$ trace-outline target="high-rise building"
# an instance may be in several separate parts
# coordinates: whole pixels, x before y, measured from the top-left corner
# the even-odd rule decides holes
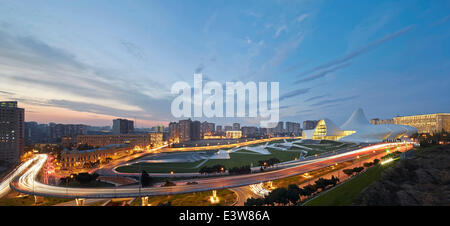
[[[307,121],[303,121],[303,129],[306,130],[310,130],[314,129],[317,125],[319,121],[320,120],[305,120]]]
[[[201,133],[202,137],[204,135],[212,135],[215,131],[215,125],[214,123],[210,123],[206,121],[204,121],[201,125]]]
[[[239,131],[240,129],[240,124],[238,123],[233,123],[233,131]]]
[[[189,141],[191,140],[191,123],[192,123],[191,119],[186,119],[188,120],[180,120],[178,124],[179,124],[179,138],[180,142]]]
[[[155,126],[151,129],[155,132],[159,132],[162,133],[166,130],[165,129],[164,125],[157,125]]]
[[[23,153],[24,147],[24,109],[17,107],[17,101],[4,101],[0,103],[0,166],[5,167],[14,164],[19,163],[21,154]]]
[[[65,137],[66,139],[69,138],[73,141],[74,145],[76,142],[76,137],[79,135],[83,135],[87,134],[88,129],[88,125],[76,124],[63,124],[49,123],[48,130],[49,141],[52,142],[61,142],[62,138]]]
[[[201,125],[200,121],[192,121],[191,126],[191,140],[200,140],[201,138]]]
[[[285,123],[286,125],[286,129],[285,129],[288,134],[289,132],[289,135],[301,135],[300,123],[291,122],[287,122]]]
[[[242,137],[246,138],[249,137],[249,138],[258,136],[259,135],[258,130],[258,128],[257,127],[247,126],[243,126],[241,129],[242,133]]]
[[[233,127],[231,126],[225,126],[224,128],[225,132],[228,131],[232,131],[233,129]]]
[[[113,128],[112,130],[113,134],[130,134],[134,132],[134,121],[125,119],[114,119],[113,122]]]
[[[408,116],[398,116],[393,119],[395,124],[408,125],[414,127],[418,129],[418,133],[432,133],[444,131],[449,132],[450,130],[450,113],[437,113],[435,114],[418,115]]]
[[[284,132],[283,123],[284,125],[284,123],[280,121],[274,129],[274,131],[276,134],[280,134]]]
[[[216,128],[216,134],[220,135],[221,134],[223,133],[223,130],[221,125],[217,125]]]
[[[175,122],[170,122],[169,125],[169,139],[170,139],[174,142],[178,142],[179,140],[180,133],[179,130],[179,123]]]

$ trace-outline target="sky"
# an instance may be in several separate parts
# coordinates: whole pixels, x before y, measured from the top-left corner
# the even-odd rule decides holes
[[[450,1],[406,0],[402,1],[366,0],[355,1],[293,0],[262,1],[212,0],[136,0],[132,1],[100,0],[93,1],[85,0],[70,1],[48,0],[27,1],[17,0],[0,0],[0,100],[16,100],[25,110],[25,121],[68,123],[82,123],[92,125],[111,125],[113,118],[122,117],[136,120],[136,127],[148,127],[177,119],[170,114],[170,105],[175,96],[170,92],[172,84],[180,80],[193,84],[193,73],[202,73],[205,79],[222,83],[233,81],[280,82],[280,121],[301,121],[326,117],[342,125],[356,108],[363,108],[368,118],[391,118],[398,115],[450,113]],[[199,118],[221,124],[229,124],[234,121],[256,126],[258,118]]]

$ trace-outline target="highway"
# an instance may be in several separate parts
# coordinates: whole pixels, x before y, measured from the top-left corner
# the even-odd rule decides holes
[[[28,160],[20,165],[14,170],[4,177],[4,179],[0,184],[0,198],[7,194],[10,190],[10,184],[13,180],[15,178],[24,172],[32,163],[38,159],[38,156],[36,156]]]
[[[10,184],[11,188],[19,192],[31,195],[70,198],[117,198],[147,196],[169,195],[196,192],[215,190],[238,187],[254,184],[297,175],[339,163],[351,160],[363,155],[370,154],[374,154],[384,152],[386,148],[392,148],[401,145],[403,151],[413,147],[410,143],[398,142],[400,143],[382,143],[342,153],[336,153],[332,155],[291,163],[288,167],[259,173],[222,177],[206,178],[196,180],[199,184],[187,185],[180,185],[168,187],[159,187],[139,188],[138,186],[98,188],[71,188],[48,185],[36,181],[36,177],[47,159],[47,155],[43,154],[37,155],[36,163],[27,171],[17,178]]]

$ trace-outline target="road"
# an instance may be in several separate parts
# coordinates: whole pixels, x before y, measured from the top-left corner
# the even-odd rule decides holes
[[[19,165],[16,169],[12,171],[7,175],[5,176],[3,180],[0,184],[0,198],[9,193],[10,189],[10,184],[13,180],[15,178],[24,172],[32,163],[38,159],[38,157],[36,156]]]
[[[237,200],[235,204],[234,202],[234,206],[244,206],[244,203],[250,198],[261,198],[258,196],[252,191],[251,190],[249,186],[244,186],[242,187],[237,187],[229,189],[232,190],[237,196]]]
[[[387,148],[391,148],[401,145],[405,146],[407,143],[383,143],[361,148],[343,153],[337,153],[333,155],[320,157],[291,163],[288,167],[260,173],[224,177],[206,178],[197,180],[198,184],[188,185],[180,185],[169,187],[158,187],[140,188],[136,186],[105,188],[68,188],[49,185],[44,184],[37,181],[35,179],[46,160],[47,156],[43,154],[39,155],[35,165],[31,166],[30,169],[11,183],[11,187],[16,191],[32,195],[43,196],[71,198],[116,198],[129,197],[150,196],[169,195],[196,192],[215,190],[238,187],[265,182],[287,177],[294,176],[342,162],[352,160],[359,156],[373,153],[374,154],[382,152]],[[412,148],[412,144],[407,144],[408,149]]]

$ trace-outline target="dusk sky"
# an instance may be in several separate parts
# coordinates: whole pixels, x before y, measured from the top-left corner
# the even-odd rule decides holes
[[[327,117],[341,125],[356,108],[363,108],[368,118],[391,118],[397,115],[450,113],[450,1],[428,0],[420,1],[344,0],[328,1],[316,0],[256,1],[212,0],[117,1],[109,0],[81,1],[40,0],[34,1],[0,0],[0,100],[17,100],[20,107],[26,108],[26,121],[111,125],[114,117],[137,119],[137,127],[146,127],[175,120],[170,113],[170,105],[174,96],[170,94],[171,85],[179,80],[192,84],[194,72],[201,72],[207,79],[224,83],[228,81],[269,81],[280,82],[280,117],[282,121],[300,121]],[[203,119],[221,124],[238,121],[248,125],[256,122],[251,119]]]

